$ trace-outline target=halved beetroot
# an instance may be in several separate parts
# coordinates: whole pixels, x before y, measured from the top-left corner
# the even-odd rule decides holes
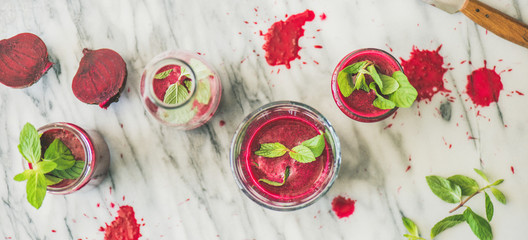
[[[84,55],[80,62],[78,70],[72,82],[72,89],[75,96],[82,102],[90,104],[97,104],[102,108],[106,109],[112,102],[117,102],[121,93],[125,87],[127,74],[126,64],[120,55],[114,51],[109,49],[90,50],[85,48],[83,51]]]
[[[37,82],[49,69],[53,63],[48,60],[48,54],[46,44],[37,36],[30,33],[21,33],[11,38],[0,40],[0,83],[12,88],[25,88]]]

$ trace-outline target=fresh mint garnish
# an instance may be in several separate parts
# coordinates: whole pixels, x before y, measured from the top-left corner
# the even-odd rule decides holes
[[[291,167],[287,166],[285,170],[283,180],[282,182],[277,182],[266,179],[260,179],[257,181],[262,182],[267,183],[267,184],[278,187],[284,185],[288,177],[289,177],[290,172],[289,168]]]
[[[173,70],[172,68],[170,69],[169,69],[160,73],[156,74],[154,77],[155,79],[159,79],[159,80],[167,78]]]
[[[402,219],[402,221],[404,225],[407,230],[411,235],[419,237],[419,232],[418,228],[414,222],[410,219],[403,216]]]
[[[301,163],[309,163],[315,161],[317,157],[321,155],[324,150],[325,146],[325,141],[323,132],[322,133],[312,138],[302,142],[301,144],[292,148],[291,150],[282,144],[278,142],[272,143],[265,143],[261,144],[260,149],[255,151],[255,155],[270,158],[274,158],[283,156],[287,151],[290,157],[297,161]],[[289,167],[287,167],[284,176],[285,176],[282,183],[275,182],[265,179],[260,179],[258,180],[274,186],[282,186],[285,182],[289,174]],[[255,163],[255,167],[259,167],[257,163]]]
[[[23,181],[27,180],[26,190],[28,202],[37,209],[41,207],[43,201],[46,194],[47,186],[56,184],[67,178],[70,179],[75,179],[79,177],[84,167],[84,161],[75,161],[70,149],[60,140],[56,139],[49,145],[42,159],[40,137],[34,126],[27,122],[20,133],[20,143],[18,149],[26,160],[31,163],[32,169],[28,169],[21,173],[14,176],[14,181]],[[55,172],[67,172],[68,176],[58,176]],[[78,170],[79,166],[82,166],[81,171]]]
[[[373,103],[374,106],[381,109],[391,109],[395,107],[410,107],[417,97],[417,91],[409,82],[406,76],[400,71],[395,71],[391,77],[377,72],[375,64],[367,60],[355,63],[346,67],[338,73],[337,80],[339,90],[344,97],[348,97],[356,90],[362,90],[366,92],[373,90],[377,96]],[[365,75],[369,75],[372,79],[374,81],[367,85]],[[381,94],[378,93],[377,89],[379,89]]]
[[[173,84],[169,86],[169,87],[166,91],[163,102],[169,104],[179,104],[183,102],[188,99],[189,93],[187,87],[177,82]]]
[[[445,230],[466,221],[475,235],[481,240],[491,240],[493,236],[491,227],[489,223],[492,219],[494,214],[494,206],[489,195],[485,190],[489,189],[498,201],[504,204],[506,203],[506,199],[503,193],[494,187],[501,184],[504,180],[500,179],[490,184],[487,176],[480,170],[474,169],[476,173],[480,175],[489,185],[481,188],[475,180],[469,177],[461,175],[456,175],[446,178],[435,176],[427,176],[426,179],[429,186],[433,193],[443,200],[450,203],[459,203],[456,207],[448,212],[451,213],[462,207],[471,199],[479,193],[484,192],[485,196],[486,219],[472,211],[468,206],[463,213],[447,217],[435,224],[431,231],[431,238],[435,238],[439,234]],[[409,240],[414,239],[424,239],[410,231],[413,229],[407,228],[410,234],[404,234]],[[404,218],[404,226],[408,224]],[[466,196],[466,199],[461,197]]]

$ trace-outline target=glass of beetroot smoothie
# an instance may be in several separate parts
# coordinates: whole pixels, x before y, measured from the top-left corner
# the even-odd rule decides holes
[[[142,75],[140,85],[140,92],[145,108],[152,116],[163,124],[181,129],[188,130],[196,128],[207,122],[214,114],[219,104],[221,96],[221,82],[219,77],[212,67],[205,62],[201,57],[196,54],[183,51],[167,51],[153,58],[146,67]]]
[[[391,55],[383,50],[372,48],[368,48],[364,49],[360,49],[350,53],[341,60],[333,72],[331,83],[331,87],[334,100],[341,111],[351,118],[361,122],[374,122],[382,120],[390,116],[396,112],[397,107],[390,109],[381,109],[373,106],[373,102],[377,97],[375,92],[373,91],[366,92],[362,90],[353,91],[351,95],[345,98],[341,92],[340,92],[337,80],[338,73],[348,66],[358,62],[365,61],[367,60],[373,62],[377,69],[378,73],[390,76],[397,71],[403,71],[402,67],[396,59]],[[365,76],[367,84],[371,83],[374,80],[369,76]]]
[[[70,150],[76,161],[84,161],[85,163],[80,177],[76,179],[65,179],[54,185],[47,186],[47,191],[52,194],[63,195],[73,193],[81,189],[87,190],[96,186],[106,177],[110,162],[110,156],[108,147],[102,136],[97,131],[86,131],[78,126],[70,123],[60,122],[45,125],[37,130],[41,137],[42,154],[55,139],[60,139]],[[31,163],[23,159],[25,169],[32,168]]]
[[[339,167],[341,161],[339,140],[332,126],[327,119],[314,109],[301,103],[288,101],[279,101],[262,106],[245,118],[238,128],[232,140],[230,151],[230,158],[231,168],[239,188],[252,200],[260,205],[273,210],[287,211],[303,208],[313,203],[327,192],[337,177]],[[324,136],[320,151],[314,161],[308,163],[296,161],[289,153],[295,151],[296,146],[303,145],[305,141],[319,135]],[[265,157],[258,154],[264,143],[278,142],[290,150],[281,156],[275,157]]]

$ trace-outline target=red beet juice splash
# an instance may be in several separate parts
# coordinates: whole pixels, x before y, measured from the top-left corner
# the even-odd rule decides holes
[[[467,76],[468,82],[466,88],[467,93],[475,104],[483,107],[488,106],[493,102],[498,102],[500,94],[500,92],[503,88],[503,86],[499,74],[495,72],[495,67],[492,69],[488,69],[486,66],[488,62],[484,61],[484,67],[474,70],[471,74]]]
[[[286,21],[279,21],[274,23],[268,30],[268,32],[264,35],[265,43],[262,48],[266,51],[265,58],[269,65],[273,66],[280,65],[285,65],[289,70],[291,61],[297,58],[300,59],[298,53],[301,48],[298,44],[299,38],[304,35],[304,31],[303,27],[306,22],[311,21],[315,18],[314,12],[310,10],[306,10],[305,12],[293,15],[286,19]]]
[[[354,213],[355,209],[355,200],[351,200],[350,198],[346,198],[342,196],[338,196],[333,199],[332,203],[332,209],[338,217],[339,218],[343,218],[348,217]]]
[[[419,50],[415,45],[414,47],[409,60],[405,60],[401,58],[401,64],[407,77],[409,78],[409,82],[415,87],[418,92],[417,101],[426,100],[431,100],[434,95],[439,92],[451,92],[444,87],[443,77],[447,69],[443,67],[444,62],[443,58],[439,53],[442,46],[441,44],[437,49],[432,51],[428,50]]]
[[[133,208],[130,206],[125,205],[120,207],[118,211],[118,216],[110,225],[106,224],[106,228],[101,227],[100,231],[105,230],[105,240],[136,240],[143,235],[140,234],[140,226],[137,222]]]

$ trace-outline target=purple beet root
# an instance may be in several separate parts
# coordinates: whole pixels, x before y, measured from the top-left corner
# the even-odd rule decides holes
[[[102,108],[106,109],[111,103],[118,101],[119,97],[125,86],[127,74],[126,64],[120,55],[114,51],[109,49],[104,49],[94,50],[84,49],[83,52],[84,55],[80,62],[78,70],[72,82],[72,89],[75,96],[82,102],[90,104],[97,104]]]
[[[13,88],[24,88],[30,86],[39,80],[49,69],[53,63],[48,60],[48,54],[46,44],[37,36],[30,33],[21,33],[11,38],[0,40],[0,83]]]

